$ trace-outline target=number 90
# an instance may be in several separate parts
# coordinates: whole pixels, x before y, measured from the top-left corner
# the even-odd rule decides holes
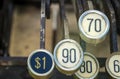
[[[62,50],[62,55],[63,57],[62,61],[65,63],[72,62],[70,63],[75,63],[76,61],[76,50],[73,48],[70,49],[70,50],[66,48]]]

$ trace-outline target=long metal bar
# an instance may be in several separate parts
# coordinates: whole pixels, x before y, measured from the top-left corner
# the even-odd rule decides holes
[[[99,10],[103,12],[105,12],[105,10],[103,6],[103,2],[100,0],[93,0],[94,5],[96,6],[97,10]]]
[[[106,12],[109,16],[109,18],[111,22],[109,23],[111,23],[110,32],[110,51],[111,53],[116,52],[118,52],[118,48],[117,37],[117,30],[116,19],[115,12],[110,1],[111,0],[101,0],[106,2],[104,2],[104,7],[105,7],[107,11]]]
[[[0,58],[0,63],[5,63],[5,62],[8,63],[8,64],[5,65],[6,66],[6,65],[9,65],[9,63],[8,62],[11,62],[12,64],[11,65],[23,65],[26,66],[26,62],[27,62],[27,57],[2,57]],[[102,63],[100,64],[100,67],[104,67],[105,64],[106,58],[97,58],[99,60],[99,63]],[[1,64],[0,65],[1,65]],[[4,66],[4,65],[3,66]]]
[[[78,14],[81,14],[85,11],[89,10],[89,6],[88,5],[87,0],[78,0],[82,2],[82,4],[77,4],[79,5],[83,5],[82,8],[83,8],[83,12]],[[86,51],[86,42],[82,39],[81,38],[80,43],[83,49],[83,51]],[[81,15],[77,16],[78,17]],[[80,9],[80,8],[79,7],[79,9]],[[78,22],[78,19],[77,20]]]
[[[86,1],[88,2],[88,6],[90,10],[93,10],[95,8],[93,4],[93,1],[91,0]]]
[[[72,0],[72,1],[74,8],[74,12],[75,10],[77,21],[79,18],[79,17],[83,12],[83,8],[82,1],[80,0]]]
[[[26,66],[27,58],[28,57],[0,57],[0,66],[8,66],[21,65]]]
[[[88,5],[87,0],[82,0],[82,4],[83,4],[84,11],[89,10],[89,9]]]
[[[50,0],[47,0],[46,3],[46,15],[49,20],[50,18]]]
[[[83,51],[86,51],[86,42],[82,39],[81,38],[80,43],[83,49]],[[86,0],[85,1],[83,0],[84,4],[83,5],[83,12],[87,10],[88,8],[88,6]],[[85,7],[85,5],[86,5],[86,6]],[[82,13],[81,12],[81,14],[82,14]],[[79,14],[79,16],[80,16],[80,15]]]
[[[4,19],[4,33],[3,31],[4,35],[4,42],[3,40],[5,48],[4,52],[4,56],[9,56],[9,50],[10,38],[11,28],[12,24],[13,10],[13,6],[12,2],[10,2],[8,1],[6,5],[6,9]],[[7,32],[6,33],[6,31],[7,31]]]
[[[46,15],[45,8],[46,0],[41,0],[41,19],[40,32],[40,47],[41,49],[45,49],[45,26],[46,17],[45,13]]]
[[[2,17],[3,11],[3,0],[1,0],[0,3],[0,39],[1,37],[2,25],[2,21],[3,15]]]
[[[3,43],[2,45],[2,38],[3,40],[2,36],[3,36],[2,32],[3,28],[2,30],[3,24],[3,0],[1,0],[0,3],[0,56],[3,55],[3,54],[2,50],[3,52],[2,47]]]
[[[117,31],[120,35],[120,14],[119,16],[120,12],[120,0],[111,0],[112,3],[116,14],[117,24]]]
[[[68,21],[66,17],[65,12],[64,0],[60,0],[60,14],[63,28],[65,28],[63,30],[64,34],[64,38],[66,38],[66,39],[70,37],[69,34],[69,28]]]
[[[72,0],[73,6],[74,6],[74,10],[76,14],[77,22],[81,14],[82,15],[83,12],[88,9],[88,5],[86,5],[87,3],[85,0],[83,5],[83,1],[82,0]],[[84,52],[86,50],[86,44],[85,41],[81,39],[80,41],[80,44],[82,46]],[[86,5],[86,6],[85,6]]]

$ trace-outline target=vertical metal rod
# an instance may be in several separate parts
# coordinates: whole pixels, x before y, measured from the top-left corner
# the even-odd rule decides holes
[[[46,15],[47,19],[50,19],[50,0],[47,0],[46,3]]]
[[[76,15],[77,21],[79,18],[79,17],[83,12],[83,8],[82,1],[80,0],[72,0],[73,5],[75,13],[76,13]]]
[[[82,0],[72,0],[73,6],[74,6],[74,10],[76,14],[77,22],[80,16],[80,14],[81,16],[84,11],[83,4],[82,5]],[[86,49],[86,45],[85,41],[81,39],[80,42],[81,47],[82,46],[83,51],[87,50]]]
[[[119,16],[120,12],[120,0],[111,0],[112,3],[116,14],[116,18],[117,22],[116,20],[117,24],[117,31],[120,36],[120,14]]]
[[[88,6],[90,10],[93,10],[94,9],[93,2],[90,0],[86,1],[88,2]]]
[[[82,4],[83,4],[84,11],[89,10],[89,9],[88,5],[87,0],[82,0]]]
[[[69,37],[69,28],[68,21],[66,17],[65,12],[64,0],[60,0],[60,13],[63,29],[64,27],[64,37],[65,39],[69,39],[70,35]]]
[[[104,4],[105,3],[106,3],[105,6],[107,5],[108,9],[110,12],[109,16],[110,15],[109,17],[111,21],[110,34],[110,51],[111,53],[116,52],[118,52],[118,48],[117,39],[117,31],[116,27],[117,29],[116,24],[115,12],[110,1],[111,0],[105,0]]]
[[[45,9],[46,0],[41,0],[41,20],[40,24],[41,22],[40,27],[40,47],[41,49],[45,49],[45,23],[46,19],[45,12],[46,14]]]
[[[86,50],[86,42],[85,41],[81,39],[80,42],[81,47],[82,46],[84,53]]]
[[[5,37],[4,37],[6,41],[5,44],[5,51],[3,52],[5,52],[4,56],[9,56],[9,50],[10,36],[11,29],[12,23],[12,19],[11,21],[13,14],[13,6],[12,2],[7,1],[9,2],[5,5],[7,5],[7,12],[5,13],[7,13],[4,18],[6,19],[5,25],[6,27],[4,31],[5,35]],[[6,32],[7,30],[7,34]],[[6,44],[6,42],[7,42],[7,43]]]
[[[93,4],[96,6],[97,10],[99,10],[103,12],[105,12],[105,11],[102,0],[93,0]]]
[[[53,23],[52,21],[53,31],[53,41],[52,39],[53,43],[53,46],[55,46],[57,39],[55,38],[58,38],[56,37],[60,35],[57,30],[58,30],[59,25],[60,25],[58,21],[59,16],[58,18],[59,14],[59,5],[58,4],[54,4],[52,7],[52,14],[51,12],[52,16],[52,18],[51,16]],[[54,49],[54,48],[53,47],[53,49]]]
[[[77,0],[77,2],[80,4],[75,5],[78,6],[78,9],[80,10],[82,7],[83,11],[80,12],[79,10],[79,14],[81,14],[88,9],[88,6],[86,0],[83,0],[83,1],[82,0]],[[86,42],[83,39],[80,40],[80,43],[83,49],[83,51],[86,51]],[[77,16],[78,18],[77,18],[77,22],[80,15]],[[80,7],[79,5],[81,5]],[[83,5],[82,5],[83,4]]]
[[[3,24],[2,19],[3,21],[3,0],[1,0],[0,3],[1,4],[0,7],[0,54],[1,56],[1,51],[2,49],[1,50],[2,46],[2,29],[3,25],[1,24]]]
[[[90,9],[90,8],[87,2],[87,0],[81,0],[83,5],[83,12]],[[83,49],[83,51],[86,51],[86,42],[83,39],[81,39],[80,43]],[[79,0],[80,1],[80,0]],[[92,9],[92,8],[91,8]],[[82,14],[82,13],[81,13]],[[80,16],[80,15],[79,16]]]
[[[3,56],[4,55],[3,50],[4,50],[3,47],[4,47],[3,44],[3,35],[4,37],[3,32],[3,24],[4,20],[3,22],[4,14],[4,10],[3,9],[5,1],[3,0],[1,0],[0,3],[0,56]]]

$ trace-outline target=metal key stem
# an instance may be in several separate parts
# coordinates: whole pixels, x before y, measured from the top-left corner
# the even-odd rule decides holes
[[[117,37],[117,31],[116,27],[117,29],[116,24],[116,20],[115,16],[116,18],[114,10],[110,1],[111,0],[105,0],[104,4],[105,2],[104,6],[108,5],[107,6],[106,9],[108,9],[110,11],[106,13],[110,13],[108,14],[111,21],[110,34],[110,51],[111,53],[116,52],[118,52],[118,48]]]
[[[41,0],[41,15],[40,22],[41,20],[40,24],[41,22],[40,27],[40,49],[33,51],[29,56],[27,62],[28,67],[29,71],[29,72],[33,78],[38,79],[49,79],[52,74],[52,73],[54,69],[54,63],[53,56],[50,52],[45,49],[46,45],[45,47],[45,41],[46,37],[45,39],[46,32],[45,34],[46,30],[46,24],[45,26],[46,22],[46,3],[47,5],[46,1],[48,0]]]
[[[65,39],[69,39],[70,38],[69,33],[69,26],[68,21],[66,17],[65,12],[64,0],[60,0],[60,14],[63,28],[65,29],[63,29],[64,33],[64,37]]]
[[[119,16],[120,12],[120,0],[111,0],[112,4],[116,14],[116,18],[117,26],[117,31],[120,36],[120,14]]]
[[[85,9],[86,11],[88,7],[87,4],[85,7],[86,1],[83,3],[85,4],[82,4],[82,0],[72,0],[73,6],[74,6],[74,10],[76,14],[77,21],[78,21],[80,14],[81,16]],[[80,42],[81,47],[82,46],[84,52],[86,49],[86,42],[85,41],[81,39]],[[83,6],[84,5],[84,8]]]
[[[40,24],[41,22],[40,27],[41,25],[40,30],[40,47],[41,49],[45,49],[45,28],[46,30],[45,25],[46,18],[45,13],[46,13],[45,10],[45,6],[46,2],[45,1],[47,0],[41,0],[41,20]]]
[[[69,27],[68,20],[67,20],[65,12],[65,7],[64,0],[60,0],[60,16],[61,28],[59,29],[63,29],[62,32],[63,32],[63,36],[62,40],[58,42],[54,49],[54,59],[56,63],[57,69],[61,72],[65,74],[70,76],[71,75],[75,73],[79,68],[82,63],[83,59],[83,51],[80,45],[75,41],[71,39],[70,40]],[[67,60],[66,62],[65,58],[65,55],[68,55],[66,56]]]
[[[120,52],[118,52],[118,48],[117,37],[117,33],[116,29],[117,31],[116,27],[117,29],[116,24],[116,19],[115,12],[113,8],[112,3],[111,4],[110,0],[105,0],[104,4],[105,2],[104,6],[107,10],[106,13],[108,14],[111,21],[110,36],[110,53],[112,53],[110,57],[108,57],[108,59],[106,61],[106,69],[111,77],[116,78],[114,79],[119,79],[120,77],[120,75],[116,73],[118,73],[120,72],[120,70],[117,72],[116,71],[117,69],[116,64],[116,60],[119,64],[120,61],[119,58],[120,56]],[[112,66],[110,65],[113,64]],[[119,65],[117,66],[120,67]]]
[[[85,11],[89,9],[89,10],[92,10],[97,7],[93,5],[93,2],[90,0],[87,1],[86,0],[83,0],[83,1],[82,0],[72,0],[76,15],[78,21],[79,18],[78,18]],[[84,52],[85,52],[86,46],[85,46],[86,45],[85,43],[87,43],[84,40],[81,40],[81,44],[83,49],[84,49]],[[92,78],[95,78],[96,75],[93,77]],[[80,76],[79,76],[80,79],[83,79],[83,78],[80,78]],[[84,2],[83,5],[82,2]],[[76,9],[76,8],[78,8]],[[77,11],[79,11],[77,12]],[[77,5],[76,5],[77,4]],[[78,9],[78,10],[77,10]],[[78,15],[79,14],[79,15]],[[78,71],[79,72],[79,71]],[[77,73],[76,74],[77,74]],[[77,79],[78,79],[78,78]]]

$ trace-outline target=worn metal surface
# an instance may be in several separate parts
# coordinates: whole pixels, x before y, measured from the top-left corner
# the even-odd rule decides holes
[[[46,26],[46,0],[42,0],[41,3],[41,14],[40,12],[41,16],[40,22],[41,20],[40,25],[40,47],[41,49],[45,49],[45,40]]]
[[[10,75],[12,79],[16,77],[16,79],[31,79],[31,78],[28,74],[27,69],[25,64],[27,58],[20,58],[21,56],[23,57],[27,57],[33,50],[38,49],[39,49],[40,45],[40,8],[37,7],[32,5],[25,5],[17,6],[15,5],[14,7],[13,18],[11,35],[9,52],[10,56],[10,57],[14,57],[16,58],[0,58],[2,65],[13,65],[12,67],[8,66],[0,67],[0,79],[9,79],[11,78],[3,75],[10,74]],[[99,61],[101,62],[101,66],[100,70],[103,71],[104,71],[105,62],[106,58],[110,55],[110,45],[109,40],[110,42],[109,36],[109,34],[106,39],[106,40],[101,43],[97,45],[93,45],[89,44],[86,45],[86,49],[89,53],[90,52],[100,59]],[[68,19],[70,31],[70,37],[75,40],[79,42],[80,41],[79,36],[77,25],[77,21],[73,7],[71,4],[65,4],[65,8],[67,15],[66,15]],[[46,43],[46,49],[47,49],[52,52],[53,50],[54,45],[55,41],[53,37],[53,26],[52,23],[53,23],[52,19],[48,19],[50,20],[46,20],[46,36],[47,38],[45,39]],[[55,69],[54,74],[51,79],[73,79],[73,76],[71,77],[62,74]],[[118,36],[118,47],[118,51],[120,51],[120,36]],[[103,79],[101,75],[101,74],[106,76],[107,77],[108,75],[104,73],[100,73],[99,79]],[[76,11],[79,11],[77,15],[77,16],[81,14],[80,13],[82,9],[78,9],[78,7]],[[53,4],[52,10],[54,10],[59,11],[54,8],[55,7]],[[23,66],[19,67],[18,65],[22,64],[23,62]],[[57,36],[54,33],[55,37],[59,36],[58,34]],[[11,76],[11,71],[13,71],[12,74]],[[14,76],[17,74],[18,77]],[[78,2],[74,3],[77,4],[78,4]],[[102,60],[101,57],[104,57]],[[80,6],[76,6],[81,8]],[[56,31],[56,33],[58,32],[60,31]],[[109,79],[107,78],[103,77],[106,79]],[[2,63],[5,62],[7,63]],[[61,29],[60,27],[59,29]],[[14,62],[11,62],[12,61]]]
[[[110,31],[110,51],[111,53],[116,52],[118,52],[118,48],[117,37],[117,28],[116,19],[115,12],[110,1],[108,0],[106,0],[104,3],[104,8],[106,8],[106,15],[107,13],[110,20],[111,25],[110,28],[111,26]],[[107,5],[107,6],[106,7],[106,5]]]

